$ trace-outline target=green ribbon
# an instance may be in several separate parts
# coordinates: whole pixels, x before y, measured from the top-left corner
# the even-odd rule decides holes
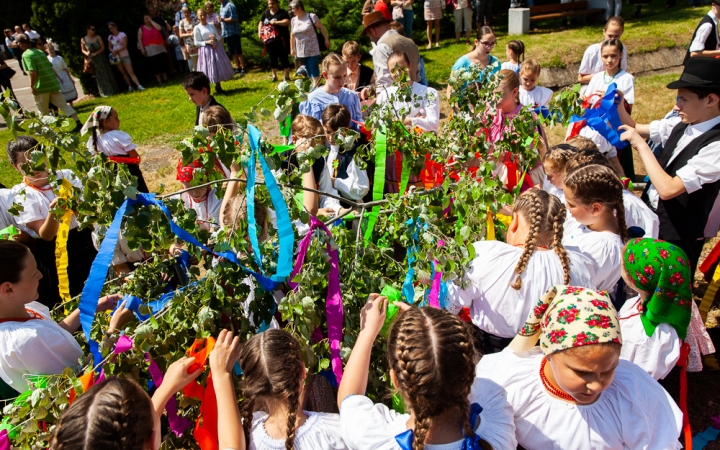
[[[410,174],[410,163],[408,158],[402,158],[402,168],[400,186],[399,192],[401,196],[405,194],[409,180]]]
[[[270,154],[273,155],[283,153],[287,151],[295,148],[295,144],[290,144],[288,145],[273,145],[274,151]]]
[[[386,339],[388,338],[389,330],[397,317],[400,308],[393,303],[402,301],[402,295],[400,291],[390,285],[386,285],[381,292],[380,295],[388,298],[388,304],[386,316],[383,326],[380,332]]]
[[[386,162],[387,144],[386,135],[380,130],[375,130],[375,148],[376,152],[375,159],[375,169],[373,183],[373,201],[377,201],[382,199],[384,190],[386,169]],[[370,242],[375,224],[376,224],[380,209],[380,204],[373,207],[368,219],[364,235],[364,245],[367,246]]]
[[[284,137],[288,137],[289,138],[291,134],[292,114],[288,114],[286,118],[282,121],[279,123],[279,127],[280,135]]]
[[[18,235],[20,233],[14,225],[11,225],[1,230],[0,231],[0,237],[8,236],[7,237],[7,239],[11,239],[14,236]]]

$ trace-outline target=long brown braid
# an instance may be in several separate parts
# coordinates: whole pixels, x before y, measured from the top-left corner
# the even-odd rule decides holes
[[[565,189],[570,189],[573,195],[584,205],[588,206],[594,203],[599,203],[614,211],[618,226],[618,232],[623,242],[627,241],[627,226],[625,218],[625,209],[623,199],[623,187],[622,183],[613,170],[604,165],[592,164],[578,168],[567,174],[564,181]]]
[[[597,149],[586,149],[584,150],[580,150],[573,155],[565,164],[565,173],[566,175],[578,169],[578,168],[590,165],[601,165],[609,168],[614,171],[607,158]]]
[[[50,444],[51,450],[79,450],[92,449],[115,450],[142,450],[145,446],[146,440],[152,435],[154,423],[151,399],[145,391],[135,382],[123,379],[115,378],[106,380],[94,386],[81,396],[62,414],[53,434]]]
[[[459,318],[444,310],[427,307],[413,307],[407,311],[401,313],[391,330],[388,342],[388,356],[389,364],[396,376],[398,388],[415,416],[413,450],[422,450],[434,418],[443,413],[454,409],[461,413],[463,430],[467,436],[473,436],[475,424],[469,424],[469,403],[468,396],[475,378],[474,349],[472,339],[466,327]]]
[[[293,450],[296,427],[296,417],[300,400],[302,379],[304,371],[300,345],[294,337],[286,331],[278,329],[271,329],[256,335],[249,339],[243,348],[239,357],[239,362],[244,374],[242,408],[241,413],[248,447],[255,403],[258,397],[271,398],[278,401],[286,401],[288,405],[287,430],[285,446],[287,450]]]
[[[537,247],[538,239],[551,237],[548,235],[552,232],[552,244],[561,261],[565,275],[564,280],[569,284],[569,259],[562,244],[562,232],[566,212],[564,207],[557,197],[538,189],[533,189],[527,191],[520,196],[514,207],[514,214],[522,215],[528,222],[530,229],[524,245],[524,249],[514,271],[517,275],[515,281],[509,285],[518,291],[522,286],[521,274],[525,271],[531,257]]]

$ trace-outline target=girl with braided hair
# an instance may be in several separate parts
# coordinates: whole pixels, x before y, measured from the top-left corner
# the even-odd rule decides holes
[[[575,286],[556,285],[540,297],[521,332],[504,352],[484,356],[477,366],[477,376],[487,378],[502,386],[513,411],[519,445],[528,450],[563,449],[591,449],[595,450],[634,449],[672,450],[683,448],[677,440],[682,429],[683,414],[668,393],[641,368],[619,356],[625,344],[617,314],[609,298],[603,293]]]
[[[565,167],[568,161],[577,152],[576,148],[569,144],[561,143],[551,148],[545,155],[542,161],[542,166],[545,173],[545,178],[542,185],[543,190],[559,198],[564,204],[563,184],[565,173]]]
[[[244,381],[242,385],[243,401],[241,405],[242,427],[244,431],[246,448],[253,450],[272,450],[284,447],[287,450],[326,450],[347,448],[340,434],[339,416],[334,414],[304,411],[302,405],[306,371],[302,358],[301,347],[295,338],[285,330],[277,329],[269,329],[250,338],[245,344],[240,354],[239,362],[244,374]]]
[[[116,378],[110,378],[94,386],[78,398],[62,415],[57,424],[50,443],[50,450],[77,450],[92,449],[115,450],[156,450],[160,448],[161,440],[161,426],[160,419],[170,398],[203,372],[201,368],[188,374],[188,369],[195,363],[195,358],[183,357],[169,366],[162,383],[151,397],[134,381]]]
[[[592,261],[595,273],[594,284],[599,290],[607,291],[614,297],[616,286],[621,277],[621,252],[628,235],[623,198],[623,185],[613,170],[605,165],[586,165],[567,174],[564,181],[564,192],[568,210],[580,225],[566,233],[562,242],[568,248],[582,253]]]
[[[418,308],[404,303],[395,303],[400,309],[397,320],[391,328],[387,343],[390,378],[404,401],[409,413],[401,414],[365,396],[367,385],[372,346],[386,319],[388,300],[383,295],[371,294],[361,314],[360,332],[348,362],[337,394],[343,438],[351,450],[425,450],[440,449],[449,450],[516,449],[515,428],[504,392],[494,383],[475,377],[475,355],[472,339],[466,326],[459,318],[446,311],[429,307]]]
[[[538,189],[531,189],[522,194],[515,204],[505,243],[500,241],[481,241],[473,244],[477,256],[468,270],[463,285],[450,284],[446,308],[456,314],[464,307],[469,309],[473,324],[479,328],[483,337],[482,353],[492,353],[502,350],[520,329],[534,302],[550,285],[571,281],[580,286],[592,286],[592,274],[588,272],[591,262],[579,254],[566,251],[563,245],[563,225],[566,213],[565,208],[558,198]]]

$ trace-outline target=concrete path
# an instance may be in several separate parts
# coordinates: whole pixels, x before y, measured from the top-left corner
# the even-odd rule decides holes
[[[18,63],[14,58],[5,61],[9,67],[16,71],[16,75],[11,80],[13,90],[20,104],[25,108],[34,112],[38,112],[34,102],[34,98],[30,90],[30,77],[23,75]],[[78,100],[81,100],[85,95],[80,84],[79,80],[73,77],[78,94]],[[1,115],[0,118],[0,129],[5,129],[6,125]]]

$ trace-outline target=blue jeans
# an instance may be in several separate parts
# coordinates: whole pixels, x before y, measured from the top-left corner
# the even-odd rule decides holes
[[[403,18],[397,21],[402,24],[405,30],[405,36],[412,39],[412,29],[414,18],[414,11],[411,9],[403,9]]]
[[[316,78],[320,77],[319,62],[320,55],[313,56],[304,58],[299,58],[301,64],[305,66],[307,73],[309,77]]]

